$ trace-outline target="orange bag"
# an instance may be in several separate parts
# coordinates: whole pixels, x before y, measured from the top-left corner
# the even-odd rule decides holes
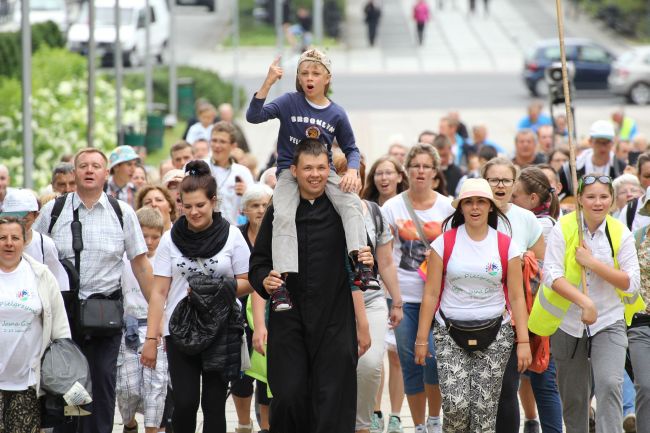
[[[537,290],[541,281],[541,271],[535,255],[532,251],[527,251],[523,256],[523,281],[527,310],[530,315]],[[540,374],[547,370],[550,359],[550,338],[539,336],[529,331],[529,338],[532,357],[532,362],[528,368],[531,371]]]

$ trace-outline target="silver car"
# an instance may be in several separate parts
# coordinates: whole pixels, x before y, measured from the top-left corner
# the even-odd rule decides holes
[[[631,102],[638,105],[645,105],[650,103],[650,46],[639,46],[622,54],[614,63],[608,79],[610,90],[615,94],[624,96]]]

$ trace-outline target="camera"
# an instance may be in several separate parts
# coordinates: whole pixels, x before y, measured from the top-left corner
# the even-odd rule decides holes
[[[547,82],[549,89],[550,104],[562,104],[565,102],[565,98],[563,85],[562,62],[554,62],[545,69],[545,81]],[[573,62],[567,62],[567,70],[569,85],[569,91],[573,94],[573,81],[575,74],[575,68]]]

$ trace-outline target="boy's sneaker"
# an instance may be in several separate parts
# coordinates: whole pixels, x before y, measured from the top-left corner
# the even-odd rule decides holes
[[[626,433],[635,433],[636,431],[636,418],[634,413],[630,413],[624,417],[623,424],[623,428]]]
[[[394,416],[390,416],[387,429],[387,433],[403,433],[403,428],[401,422],[401,421],[398,417],[393,415]]]
[[[293,306],[290,298],[288,289],[286,287],[286,283],[283,278],[283,283],[280,288],[279,288],[271,294],[271,309],[275,312],[281,312],[291,310]]]
[[[590,406],[589,415],[589,433],[596,433],[596,426],[595,411],[592,406],[591,408]]]
[[[540,426],[538,421],[536,420],[527,420],[526,422],[525,420],[523,432],[526,433],[539,433],[540,431]]]
[[[426,426],[426,432],[429,433],[442,433],[442,424],[439,420],[435,421],[430,419],[427,419]]]
[[[371,415],[371,420],[370,433],[383,433],[384,427],[384,419],[383,417],[379,417],[376,412]]]
[[[358,287],[363,291],[370,290],[378,290],[381,288],[378,280],[374,274],[371,268],[359,262],[356,266],[356,269],[354,281],[354,285]]]

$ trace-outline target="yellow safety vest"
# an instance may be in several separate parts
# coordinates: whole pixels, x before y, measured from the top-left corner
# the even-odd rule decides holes
[[[635,125],[635,124],[634,120],[628,117],[624,117],[619,134],[619,138],[622,140],[630,140],[630,136]]]
[[[543,285],[538,292],[530,316],[528,324],[531,332],[541,336],[549,336],[556,332],[570,306],[571,302],[550,288]],[[566,244],[564,265],[565,269],[565,277],[572,285],[579,287],[581,278],[581,268],[576,260],[575,253],[578,246],[578,227],[575,212],[563,216],[560,220],[563,236]],[[645,310],[646,306],[638,292],[631,293],[615,288],[617,294],[624,305],[626,322],[629,327],[635,313]],[[623,223],[608,215],[606,219],[613,249],[614,267],[619,270],[619,264],[617,258],[621,243],[624,227]]]

